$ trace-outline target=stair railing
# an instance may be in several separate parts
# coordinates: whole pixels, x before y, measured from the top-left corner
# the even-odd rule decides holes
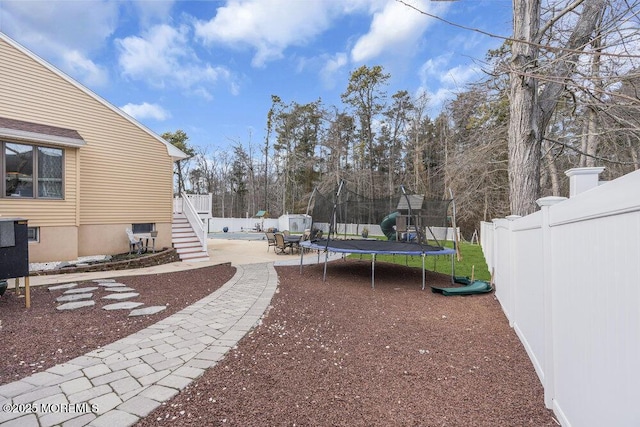
[[[181,193],[182,199],[182,211],[187,219],[199,240],[202,246],[202,250],[207,253],[207,228],[205,223],[200,217],[196,209],[193,205],[190,200],[184,192]]]

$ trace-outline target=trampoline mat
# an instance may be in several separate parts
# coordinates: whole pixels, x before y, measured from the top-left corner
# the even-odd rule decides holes
[[[356,239],[348,240],[335,240],[319,239],[309,242],[301,242],[301,246],[313,249],[327,250],[331,252],[351,253],[382,254],[431,255],[448,255],[456,252],[452,249],[429,245],[423,245],[413,242],[406,242]]]

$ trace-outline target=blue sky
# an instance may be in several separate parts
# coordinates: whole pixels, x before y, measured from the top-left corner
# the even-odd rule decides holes
[[[388,94],[404,89],[415,96],[426,91],[430,100],[430,116],[436,117],[442,103],[469,82],[480,78],[482,62],[488,49],[498,47],[503,41],[474,31],[464,30],[424,15],[395,0],[235,0],[213,1],[114,1],[84,0],[12,1],[0,0],[0,30],[157,133],[182,129],[190,136],[189,143],[210,153],[226,149],[235,143],[263,145],[267,113],[271,105],[271,94],[277,95],[285,102],[307,103],[321,98],[326,106],[341,106],[340,95],[346,89],[351,71],[362,65],[381,65],[391,76]],[[460,25],[507,37],[511,34],[511,0],[470,0],[448,1],[404,0],[420,10]]]

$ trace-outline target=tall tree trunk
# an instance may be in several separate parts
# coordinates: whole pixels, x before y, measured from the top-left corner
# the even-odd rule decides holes
[[[180,161],[177,161],[176,164],[177,168],[177,172],[178,178],[177,176],[178,190],[178,196],[181,197],[183,197],[181,195],[183,187],[182,180],[182,174]]]
[[[627,142],[627,144],[630,150],[630,155],[632,159],[634,166],[634,170],[636,170],[640,169],[640,162],[639,157],[640,148],[639,148],[631,142],[631,139],[629,135],[626,136]]]
[[[585,142],[581,156],[580,163],[586,167],[596,167],[596,160],[595,158],[599,141],[597,127],[597,110],[601,95],[604,91],[604,85],[601,76],[601,67],[602,37],[601,31],[596,38],[592,41],[592,45],[594,52],[591,62],[591,80],[595,89],[591,95],[593,105],[588,106],[587,124],[586,129],[587,131],[584,137]]]
[[[582,134],[580,140],[581,145],[580,147],[581,151],[578,164],[579,167],[586,167],[587,156],[585,154],[587,150],[588,140],[587,142],[587,137],[589,133],[588,129],[589,127],[589,119],[586,119],[582,124]]]
[[[537,80],[535,75],[539,51],[538,44],[540,40],[540,0],[514,0],[514,41],[512,46],[509,139],[508,138],[509,165],[508,169],[509,177],[511,214],[526,215],[537,210],[536,202],[540,193],[541,142],[544,137],[545,131],[568,79],[577,65],[580,53],[588,44],[604,9],[604,0],[585,0],[582,4],[582,10],[577,20],[576,25],[563,50],[558,53],[543,89],[539,93]]]
[[[588,110],[588,127],[586,151],[585,150],[586,156],[585,167],[596,167],[596,156],[599,139],[598,137],[597,114],[595,107],[590,107]]]
[[[560,186],[558,176],[558,171],[551,148],[551,144],[546,140],[543,142],[544,150],[546,153],[545,157],[548,174],[552,189],[552,196],[560,196]]]
[[[539,50],[535,43],[540,25],[540,0],[514,0],[514,39],[523,43],[514,41],[512,48],[510,94],[510,114],[508,148],[509,162],[508,167],[511,214],[526,215],[536,210],[535,201],[538,197],[540,189],[540,131],[534,117],[538,84],[534,76]]]

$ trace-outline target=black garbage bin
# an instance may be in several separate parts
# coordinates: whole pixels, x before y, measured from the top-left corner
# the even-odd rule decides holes
[[[0,283],[7,279],[25,277],[25,286],[26,306],[30,307],[29,276],[29,264],[28,243],[27,220],[20,218],[4,218],[0,217]]]

